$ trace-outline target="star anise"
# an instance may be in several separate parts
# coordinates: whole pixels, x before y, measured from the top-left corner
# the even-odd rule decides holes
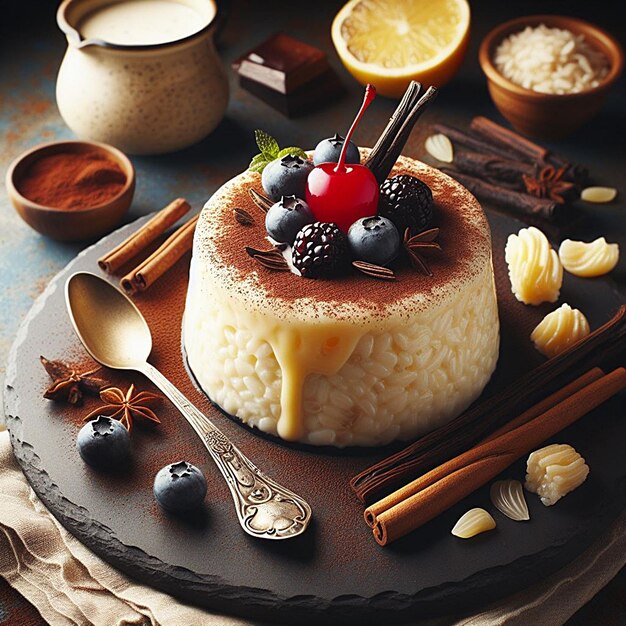
[[[88,414],[84,419],[86,422],[97,415],[104,414],[112,418],[118,418],[130,433],[132,429],[133,421],[138,416],[156,423],[160,423],[159,419],[156,415],[147,405],[153,402],[159,401],[161,397],[155,394],[143,391],[135,394],[135,387],[132,383],[125,394],[120,388],[114,387],[109,387],[100,391],[100,398],[105,404],[97,408]]]
[[[404,238],[403,242],[404,248],[408,255],[412,265],[420,272],[428,276],[433,276],[432,272],[423,258],[422,253],[427,250],[433,250],[431,249],[441,250],[441,246],[435,240],[439,234],[439,228],[433,228],[411,236],[409,228],[407,228],[404,234]]]
[[[574,183],[562,179],[567,169],[567,165],[557,169],[550,165],[546,165],[541,169],[536,177],[530,176],[524,174],[523,179],[526,190],[529,194],[542,198],[548,198],[559,204],[564,204],[566,200],[566,195],[575,187]]]
[[[96,396],[107,383],[103,380],[93,376],[100,368],[99,366],[92,370],[84,372],[80,372],[60,361],[56,360],[49,360],[40,355],[40,361],[52,379],[52,383],[44,393],[44,398],[59,401],[65,401],[71,404],[75,404],[79,403],[85,392]]]

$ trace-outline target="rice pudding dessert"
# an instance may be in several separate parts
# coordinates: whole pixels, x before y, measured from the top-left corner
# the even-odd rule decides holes
[[[375,446],[411,439],[454,418],[479,396],[496,366],[499,346],[499,326],[488,223],[479,203],[465,188],[439,171],[413,159],[400,157],[390,175],[415,176],[428,185],[432,193],[441,250],[427,254],[432,277],[415,271],[408,263],[392,265],[396,280],[383,281],[356,272],[327,279],[309,280],[288,271],[271,271],[246,253],[246,246],[261,249],[269,248],[263,213],[250,198],[249,189],[264,193],[260,174],[248,170],[224,184],[204,206],[196,229],[183,328],[183,340],[190,369],[209,399],[246,424],[289,441],[336,446]],[[245,209],[255,221],[246,227],[233,218],[234,208]],[[362,161],[369,151],[361,149]]]

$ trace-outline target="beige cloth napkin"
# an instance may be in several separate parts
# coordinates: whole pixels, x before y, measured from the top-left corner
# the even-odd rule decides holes
[[[0,574],[36,608],[47,622],[54,626],[111,626],[134,625],[149,626],[244,626],[259,623],[210,613],[181,603],[170,596],[134,582],[104,562],[65,530],[47,510],[29,486],[13,455],[7,432],[0,432]],[[548,626],[561,624],[590,599],[619,571],[626,561],[626,516],[624,516],[605,537],[572,564],[537,586],[495,604],[480,614],[463,618],[458,616],[414,623],[426,626],[460,625],[483,626],[498,624]]]

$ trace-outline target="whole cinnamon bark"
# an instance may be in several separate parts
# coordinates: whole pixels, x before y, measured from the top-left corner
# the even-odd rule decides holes
[[[114,273],[139,254],[169,228],[173,225],[191,209],[189,203],[183,198],[177,198],[155,215],[139,229],[113,249],[98,260],[98,265],[108,273]]]
[[[558,168],[566,167],[565,179],[577,182],[584,182],[588,175],[585,168],[575,165],[541,146],[507,128],[506,128],[483,116],[477,116],[470,122],[470,131],[478,135],[490,143],[501,146],[512,151],[529,160],[537,163],[550,164]]]
[[[598,406],[626,387],[626,369],[620,367],[570,396],[549,410],[530,421],[494,439],[489,439],[427,473],[369,507],[365,512],[365,520],[373,529],[375,539],[381,545],[385,545],[409,533],[440,514],[495,477],[515,461]]]
[[[141,263],[120,280],[120,284],[126,293],[133,294],[147,289],[166,272],[187,252],[191,249],[195,230],[199,215],[196,215],[174,232],[163,244]]]
[[[483,116],[477,116],[472,119],[469,129],[491,143],[495,143],[523,156],[528,160],[540,163],[549,163],[550,152],[545,148],[510,130]],[[551,162],[559,167],[570,164],[564,161],[555,155],[551,155],[554,160]]]
[[[489,155],[478,152],[461,150],[455,152],[454,161],[456,168],[468,174],[483,178],[489,182],[495,184],[502,183],[510,185],[512,189],[525,190],[523,176],[536,176],[537,168],[531,164],[520,161],[508,159],[495,155]]]
[[[462,146],[473,151],[500,157],[509,160],[526,162],[534,166],[540,167],[547,164],[557,167],[567,167],[562,179],[581,184],[588,179],[588,171],[581,166],[572,164],[557,156],[540,146],[486,118],[479,116],[472,121],[470,127],[470,133],[448,125],[439,123],[432,126],[433,133],[441,133],[447,136],[454,144],[455,150]]]
[[[448,167],[441,167],[440,170],[455,179],[481,200],[485,200],[506,208],[520,215],[532,215],[550,221],[560,217],[562,206],[552,200],[545,198],[539,198],[535,196],[492,184],[475,176],[463,173]]]
[[[570,381],[594,365],[607,363],[626,349],[626,305],[622,305],[611,320],[559,355],[543,363],[515,381],[500,392],[478,403],[447,424],[427,434],[402,450],[363,470],[349,482],[361,502],[370,502],[384,492],[403,484],[473,445],[507,422],[513,416],[522,412],[540,397],[544,397],[552,392],[557,383]]]

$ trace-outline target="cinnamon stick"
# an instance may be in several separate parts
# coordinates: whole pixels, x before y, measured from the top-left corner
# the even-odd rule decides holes
[[[136,256],[187,213],[191,208],[188,202],[182,198],[177,198],[159,212],[130,236],[113,249],[98,260],[98,266],[107,273],[114,273]]]
[[[550,151],[513,131],[500,125],[484,116],[477,116],[470,122],[470,131],[478,135],[493,144],[504,147],[535,163],[550,164],[557,168],[566,167],[564,179],[582,183],[587,177],[587,171],[580,166],[575,165]]]
[[[529,408],[516,418],[505,424],[490,434],[490,435],[482,441],[486,442],[496,438],[528,422],[557,405],[557,404],[605,375],[604,371],[600,367],[595,367]]]
[[[537,168],[531,164],[516,160],[506,159],[497,155],[492,155],[471,151],[460,150],[455,152],[454,159],[454,164],[461,172],[483,178],[488,182],[502,186],[504,184],[515,190],[525,190],[523,176],[534,177],[537,173]]]
[[[609,362],[614,356],[622,354],[626,346],[626,305],[622,305],[612,319],[557,356],[552,358],[520,377],[500,392],[476,404],[452,421],[425,435],[400,451],[363,470],[349,482],[360,501],[370,502],[383,492],[402,484],[448,459],[486,437],[513,416],[525,410],[540,397],[544,397],[554,391],[558,382],[562,383],[573,380],[581,371],[594,365]]]
[[[146,290],[178,261],[192,247],[194,232],[199,216],[197,215],[175,231],[159,248],[120,280],[120,284],[124,291],[130,294]]]
[[[435,517],[495,477],[515,461],[538,446],[544,441],[569,426],[626,387],[626,369],[620,367],[583,388],[532,420],[496,438],[484,442],[434,469],[366,509],[365,520],[372,527],[375,540],[383,546],[409,533]]]
[[[483,116],[477,116],[472,119],[469,127],[471,131],[482,137],[489,142],[502,146],[511,151],[519,154],[530,161],[542,164],[546,164],[550,162],[548,159],[550,155],[549,151],[545,148]],[[570,165],[555,155],[551,155],[556,162],[552,161],[553,164],[559,166]]]
[[[477,177],[446,167],[441,167],[440,170],[455,179],[480,199],[502,206],[518,214],[535,216],[547,220],[553,220],[557,215],[557,208],[562,206],[555,201],[545,198],[539,198],[533,195],[519,192],[489,183]]]

